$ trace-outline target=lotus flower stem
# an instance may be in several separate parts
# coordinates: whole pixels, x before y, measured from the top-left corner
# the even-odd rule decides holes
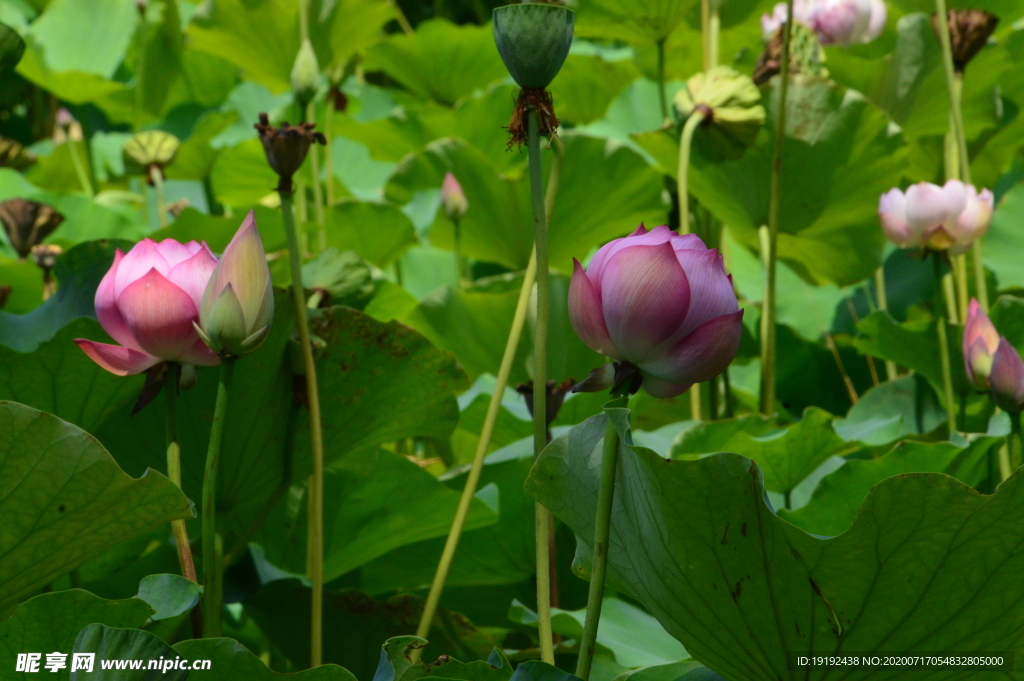
[[[761,227],[762,256],[765,262],[765,290],[761,321],[761,384],[760,407],[762,413],[769,416],[775,413],[775,340],[776,334],[775,319],[776,266],[779,212],[781,197],[781,178],[783,145],[786,128],[787,98],[792,30],[792,20],[787,20],[784,25],[782,51],[780,59],[780,82],[778,111],[775,131],[768,222],[767,228]],[[793,0],[786,0],[787,17],[793,18]]]
[[[154,166],[150,168],[149,175],[152,181],[156,195],[156,206],[158,221],[160,228],[166,227],[168,223],[167,218],[165,191],[161,168]]]
[[[311,166],[314,207],[314,213],[318,228],[318,241],[319,251],[325,250],[327,246],[326,217],[325,213],[323,191],[321,185],[319,151],[316,145],[311,145],[309,152]],[[306,120],[315,120],[315,105],[311,102],[307,105]],[[326,163],[329,169],[331,164],[331,159],[327,156]]]
[[[459,288],[465,288],[469,281],[469,274],[466,261],[462,253],[461,241],[461,221],[457,218],[451,219],[453,230],[453,246],[457,269]]]
[[[222,536],[217,532],[216,503],[217,480],[228,397],[233,376],[235,358],[228,356],[222,359],[221,369],[204,473],[202,496],[203,563],[205,584],[204,601],[204,623],[203,638],[215,638],[221,636],[222,590]]]
[[[417,629],[416,636],[426,638],[429,633],[431,624],[473,499],[476,492],[485,459],[501,407],[501,402],[508,380],[525,323],[529,302],[535,281],[536,269],[535,251],[531,256],[522,284],[519,297],[493,391],[469,472],[456,513],[432,582]]]
[[[702,12],[703,68],[705,72],[719,64],[719,41],[720,27],[719,0],[702,0],[701,7]]]
[[[949,433],[956,432],[956,407],[953,396],[952,377],[946,323],[946,318],[941,314],[936,314],[936,320],[943,381],[944,399],[947,415]],[[941,261],[937,254],[932,254],[936,285],[943,289],[943,277],[941,269]],[[950,300],[947,294],[946,301],[948,306]]]
[[[322,664],[323,553],[323,445],[317,375],[310,337],[301,271],[301,261],[291,195],[280,191],[281,208],[288,244],[293,295],[307,387],[310,421],[312,465],[308,497],[307,573],[312,584],[311,667]]]
[[[181,471],[180,448],[178,440],[178,421],[177,398],[180,365],[175,362],[169,362],[164,387],[166,409],[167,477],[181,489]],[[193,556],[189,542],[187,528],[184,520],[174,520],[172,524],[172,530],[175,541],[182,576],[194,582],[198,583]],[[202,608],[198,603],[190,614],[193,637],[202,637],[203,627]]]
[[[884,266],[880,266],[875,273],[875,279],[877,303],[878,309],[888,313],[888,308],[886,288]],[[887,359],[885,363],[887,380],[892,381],[897,377],[897,368],[895,362]]]
[[[78,153],[76,141],[69,138],[66,142],[74,169],[82,189],[90,199],[95,196],[95,192],[88,174],[81,158]]]
[[[534,452],[538,458],[547,444],[546,402],[547,398],[547,350],[549,307],[549,276],[547,223],[545,208],[538,113],[531,108],[528,112],[528,154],[535,239],[537,294],[533,370]],[[550,607],[549,525],[547,509],[538,502],[535,506],[536,518],[536,561],[538,625],[542,661],[554,665],[554,657]]]
[[[618,463],[620,438],[612,420],[608,415],[606,433],[604,437],[592,550],[593,556],[584,629],[580,642],[580,649],[575,675],[584,681],[589,681],[602,605],[607,566],[610,530],[616,472]],[[606,407],[625,407],[627,398],[621,397],[609,403]]]
[[[1024,449],[1024,442],[1022,442],[1021,414],[1018,410],[1017,412],[1008,412],[1011,426],[1011,431],[1008,450],[1009,456],[1009,464],[1008,468],[1012,472],[1022,465],[1022,449]]]
[[[332,207],[335,203],[335,188],[334,184],[335,180],[333,169],[333,136],[334,118],[336,111],[333,96],[328,95],[326,103],[326,114],[324,131],[325,143],[325,164],[326,168],[325,189],[325,204],[328,209]]]
[[[665,89],[665,38],[658,40],[656,45],[657,51],[657,83],[661,116],[664,121],[669,121],[669,114],[666,94]]]

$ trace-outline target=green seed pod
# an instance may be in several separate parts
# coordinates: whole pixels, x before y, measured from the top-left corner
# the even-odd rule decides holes
[[[508,71],[520,87],[530,89],[542,89],[547,87],[558,73],[568,54],[573,38],[575,12],[560,6],[541,4],[517,4],[500,7],[493,10],[493,31],[497,47]]]
[[[686,86],[676,94],[673,100],[674,107],[681,118],[687,118],[700,106],[710,109],[708,124],[730,140],[746,146],[752,144],[766,118],[766,113],[761,101],[761,93],[751,78],[727,66],[718,66],[705,73],[698,73],[689,79]]]
[[[150,168],[155,167],[162,170],[172,162],[180,145],[178,138],[167,132],[156,130],[137,133],[124,145],[123,154],[127,169],[130,173],[149,175]]]

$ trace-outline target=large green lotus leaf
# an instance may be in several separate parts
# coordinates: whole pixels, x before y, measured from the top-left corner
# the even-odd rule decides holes
[[[579,677],[564,671],[557,667],[539,660],[527,660],[518,665],[515,672],[512,677],[516,681],[580,681]]]
[[[726,681],[725,679],[706,667],[697,662],[691,660],[651,666],[628,671],[616,677],[613,681]]]
[[[931,23],[932,6],[927,14],[917,13],[906,15],[897,22],[897,39],[894,51],[884,59],[856,56],[850,51],[839,48],[828,48],[826,63],[832,78],[861,92],[887,112],[909,137],[944,135],[949,127],[949,96],[941,60],[941,51]],[[1002,97],[1019,98],[1024,84],[1015,70],[1013,54],[1002,45],[995,44],[984,49],[972,60],[964,79],[962,110],[967,136],[972,139],[984,130],[995,127],[999,122],[997,107],[993,106],[993,91],[998,87]]]
[[[0,24],[0,73],[6,74],[14,69],[20,60],[24,53],[26,48],[24,41],[15,29],[5,24]]]
[[[23,652],[57,652],[70,653],[80,630],[87,625],[95,623],[113,627],[142,627],[154,611],[145,601],[135,598],[108,600],[81,589],[73,589],[41,594],[16,606],[0,625],[0,664],[9,673],[16,668],[16,654]],[[68,681],[70,674],[70,663],[66,668],[51,674],[50,678],[61,681]]]
[[[788,655],[848,651],[1008,651],[1021,646],[1020,612],[1024,589],[1017,575],[1024,566],[1019,537],[1024,525],[1024,475],[1018,472],[992,496],[982,496],[948,475],[910,474],[888,479],[872,489],[848,532],[830,540],[809,535],[777,517],[765,503],[761,471],[749,458],[722,453],[695,461],[666,461],[650,450],[622,445],[612,519],[608,569],[609,584],[637,599],[700,661],[732,681],[826,679],[829,670],[790,669]],[[629,443],[628,410],[610,409],[556,439],[542,455],[528,481],[526,489],[575,531],[586,547],[593,544],[601,442],[610,416],[624,441]],[[904,670],[861,667],[843,671],[846,681],[904,678]],[[964,678],[963,669],[931,670],[933,679]]]
[[[2,310],[10,315],[27,313],[39,306],[42,300],[43,290],[43,281],[41,269],[30,259],[20,260],[0,256],[0,286],[8,287],[7,297]]]
[[[194,516],[189,502],[171,481],[153,470],[136,480],[125,474],[92,436],[56,417],[13,402],[0,402],[0,465],[6,472],[0,490],[0,512],[9,519],[0,535],[0,550],[6,558],[0,566],[0,612],[116,543],[176,519]]]
[[[673,458],[693,458],[710,444],[716,446],[712,451],[726,451],[744,455],[755,461],[763,469],[765,489],[786,495],[790,494],[797,485],[833,455],[842,455],[852,448],[832,429],[832,414],[811,406],[804,412],[803,419],[785,428],[771,430],[763,417],[749,416],[733,421],[726,421],[703,424],[700,433],[687,432],[672,447]],[[732,433],[721,442],[726,433]]]
[[[810,533],[827,536],[839,535],[852,525],[859,509],[873,487],[887,478],[908,473],[953,473],[958,470],[977,471],[976,463],[980,462],[982,471],[988,472],[988,460],[1003,442],[1002,438],[983,437],[974,441],[967,447],[959,447],[951,443],[928,443],[908,441],[900,442],[890,451],[878,457],[866,459],[849,458],[843,466],[822,479],[808,504],[795,511],[780,510],[780,515],[788,521]],[[978,484],[979,479],[961,480],[970,485]]]
[[[613,100],[640,75],[632,61],[624,60],[610,62],[599,56],[569,55],[548,89],[552,92],[557,115],[563,123],[568,122],[578,125],[583,125],[602,118]]]
[[[187,612],[197,604],[203,592],[202,586],[180,575],[174,574],[151,574],[140,580],[138,596],[154,609],[153,620],[161,620],[174,618]]]
[[[38,86],[44,88],[70,103],[81,104],[119,97],[129,93],[126,85],[93,73],[86,73],[76,70],[59,71],[52,69],[47,65],[42,49],[34,43],[30,37],[27,49],[17,68],[17,73]],[[108,116],[113,112],[107,110]]]
[[[325,547],[324,572],[326,581],[330,581],[401,546],[447,535],[459,501],[459,493],[446,487],[432,475],[399,454],[378,448],[370,448],[346,454],[325,472],[324,490]],[[299,573],[304,569],[306,516],[304,511],[290,524],[279,512],[277,521],[268,526],[261,542],[267,550],[268,560]],[[467,531],[498,522],[498,514],[478,499],[471,506],[467,522]],[[283,532],[279,523],[287,523]]]
[[[759,414],[747,414],[736,418],[717,421],[700,421],[678,435],[669,454],[670,458],[700,458],[696,455],[708,454],[725,450],[726,444],[741,432],[755,436],[766,435],[777,428],[773,419]]]
[[[114,252],[118,246],[126,250],[131,244],[118,241],[99,241],[84,243],[74,247],[60,256],[54,269],[54,275],[58,283],[57,293],[31,311],[23,315],[16,315],[0,310],[0,344],[19,352],[32,353],[41,343],[54,337],[61,328],[79,317],[95,317],[94,296],[99,283],[113,262]]]
[[[392,204],[354,201],[342,201],[327,212],[327,245],[346,251],[354,251],[367,260],[379,267],[385,267],[395,260],[404,249],[416,242],[415,228],[409,218],[400,210]]]
[[[776,332],[777,345],[776,360],[776,388],[779,405],[794,416],[811,406],[819,407],[833,414],[845,413],[852,405],[835,357],[823,342],[812,342],[804,339],[788,326],[777,325]],[[872,385],[868,364],[849,343],[849,338],[833,337],[844,369],[858,394],[862,393]]]
[[[1003,196],[994,214],[989,231],[984,240],[983,259],[986,266],[994,272],[1000,287],[1024,287],[1024,265],[1019,258],[1014,257],[1024,246],[1024,234],[1020,228],[1024,215],[1024,183],[1018,183]]]
[[[174,653],[190,660],[210,660],[209,669],[191,670],[188,677],[189,681],[284,681],[355,681],[355,677],[348,670],[333,664],[327,664],[298,672],[285,674],[271,670],[255,655],[240,643],[230,638],[218,638],[216,639],[197,639],[181,641],[173,646]]]
[[[1024,299],[1013,295],[1005,294],[998,297],[988,312],[991,319],[1002,337],[1006,337],[1015,348],[1024,348]]]
[[[150,238],[159,241],[170,237],[184,243],[193,240],[206,243],[214,253],[222,253],[242,224],[244,214],[231,217],[214,216],[202,213],[193,208],[186,208],[171,225],[152,234]],[[280,211],[259,205],[252,207],[261,239],[267,253],[286,249],[286,238]]]
[[[218,150],[211,147],[211,141],[230,127],[239,122],[239,115],[234,112],[211,111],[204,114],[197,120],[190,136],[181,143],[173,163],[166,169],[168,179],[205,180],[210,173],[218,156]],[[216,58],[197,52],[190,52],[186,54],[199,54],[212,60]]]
[[[112,78],[124,57],[139,18],[136,7],[118,0],[52,0],[39,18],[31,24],[31,38],[43,52],[47,66],[54,71],[75,71]],[[104,37],[100,42],[95,39],[98,34]]]
[[[379,664],[373,677],[379,681],[415,681],[426,676],[462,681],[507,681],[514,675],[510,662],[497,647],[493,648],[486,662],[478,660],[468,663],[463,663],[449,656],[439,657],[435,663],[428,664],[419,659],[418,652],[428,645],[428,640],[413,636],[399,636],[390,638],[383,643]]]
[[[258,139],[248,139],[233,147],[222,150],[213,163],[210,178],[217,200],[236,208],[251,206],[267,195],[272,193],[277,185],[278,177],[268,164],[261,143]]]
[[[567,273],[572,272],[572,258],[585,258],[591,249],[613,238],[628,235],[641,222],[656,225],[665,222],[666,208],[662,203],[660,180],[656,171],[645,163],[640,155],[627,148],[610,146],[606,140],[567,134],[563,140],[565,144],[565,158],[554,208],[549,224],[551,267]],[[451,171],[459,178],[469,203],[469,210],[461,222],[463,252],[469,257],[496,263],[515,270],[526,269],[533,243],[532,212],[529,194],[529,178],[525,173],[514,176],[502,175],[486,154],[460,141],[442,140],[429,145],[425,150],[401,163],[387,189],[388,196],[399,203],[406,204],[417,190],[440,188],[445,172]],[[445,248],[452,248],[453,228],[440,212],[430,231],[431,242]],[[550,152],[544,152],[545,182],[550,172]],[[602,196],[602,201],[594,201],[594,196]]]
[[[475,452],[491,398],[487,392],[481,392],[467,405],[461,409],[459,425],[452,437],[453,460],[458,463],[467,463],[471,461]],[[515,442],[532,436],[532,421],[521,418],[502,405],[499,409],[497,418],[494,425],[488,452],[502,448]]]
[[[438,18],[420,22],[414,35],[395,35],[368,50],[365,65],[367,71],[382,70],[417,96],[450,106],[474,91],[506,77],[507,73],[494,45],[494,40],[490,27],[473,25],[457,26],[444,19]]]
[[[321,61],[321,68],[330,74],[346,64],[353,55],[363,51],[384,38],[383,26],[396,17],[396,6],[386,0],[321,0],[311,7],[319,10],[319,14],[311,14],[318,19],[311,27],[311,33],[318,46],[318,53],[327,54],[323,46],[329,47],[330,58]]]
[[[142,388],[142,376],[118,377],[102,368],[92,360],[74,343],[72,339],[83,338],[108,343],[114,343],[96,321],[89,319],[78,319],[65,326],[51,339],[43,342],[31,352],[27,353],[0,346],[0,399],[15,401],[54,415],[91,433],[111,412],[134,400]]]
[[[82,141],[74,141],[53,146],[51,153],[43,154],[37,154],[37,162],[27,170],[25,176],[27,180],[40,189],[56,193],[74,193],[81,192],[83,188],[74,167],[71,152],[72,144],[79,158],[88,158],[88,145]]]
[[[849,411],[846,418],[836,419],[834,426],[837,433],[847,441],[856,440],[872,446],[883,445],[909,435],[919,435],[931,432],[945,421],[946,415],[937,399],[934,391],[919,373],[900,377],[873,387],[860,396],[860,400]]]
[[[180,55],[177,75],[171,83],[162,106],[163,115],[171,114],[175,108],[198,104],[204,107],[218,108],[223,104],[238,82],[238,70],[236,66],[223,59],[202,51],[186,48]],[[184,149],[180,148],[173,165],[181,164]],[[215,118],[218,112],[210,111],[210,116]],[[193,137],[198,131],[198,120],[197,127],[193,129]]]
[[[174,669],[155,671],[147,669],[149,661],[172,660],[176,657],[172,648],[152,633],[138,629],[109,627],[99,623],[94,623],[86,626],[79,632],[74,644],[73,653],[92,653],[95,657],[92,671],[78,670],[70,675],[71,681],[83,681],[97,679],[101,681],[147,681],[152,678],[159,678],[171,681],[185,681],[189,676],[189,669]],[[125,661],[120,665],[112,664],[113,669],[103,669],[100,661]],[[130,661],[141,661],[135,669]]]
[[[690,14],[699,3],[694,0],[653,0],[638,5],[628,0],[581,0],[576,6],[576,34],[581,37],[610,38],[636,43],[655,43],[665,40],[681,24],[688,19]]]
[[[324,640],[333,642],[324,648],[324,662],[343,665],[360,679],[372,679],[381,655],[380,646],[382,641],[414,630],[422,612],[423,600],[410,594],[396,595],[385,601],[377,601],[358,591],[325,592],[324,613]],[[270,581],[244,603],[245,609],[274,644],[300,669],[309,666],[310,589],[296,579]],[[423,654],[430,660],[444,653],[464,659],[486,658],[496,643],[459,613],[439,608],[435,614],[430,633],[431,642]],[[434,669],[431,675],[449,679],[442,671],[443,667]],[[481,677],[480,681],[499,681],[493,678]]]
[[[532,451],[528,450],[527,455],[503,460],[498,452],[485,463],[478,488],[494,485],[498,488],[498,520],[495,524],[465,532],[460,539],[446,582],[446,587],[484,587],[492,589],[498,585],[515,584],[529,580],[535,575],[534,502],[523,490],[523,484],[532,466]],[[360,587],[372,594],[376,594],[424,588],[430,584],[445,542],[444,536],[430,540],[406,545],[364,565],[360,575]],[[444,481],[453,491],[464,488],[468,470],[463,467],[445,476]],[[456,607],[447,600],[453,593],[446,589],[441,601],[449,607]],[[507,609],[506,602],[499,605]]]
[[[788,134],[784,142],[778,256],[812,284],[831,281],[843,287],[869,277],[881,262],[881,250],[884,240],[877,218],[877,197],[900,182],[906,157],[905,146],[900,136],[889,134],[886,114],[856,93],[820,80],[795,78],[789,96]],[[691,156],[689,191],[733,230],[732,234],[742,245],[759,250],[757,228],[767,224],[773,143],[771,122],[776,118],[768,89],[766,96],[770,124],[761,132],[756,143],[739,158],[723,158],[698,131]],[[654,156],[666,173],[675,174],[678,146],[674,136],[659,132],[638,136],[638,142]]]
[[[632,668],[664,664],[689,657],[684,647],[675,639],[670,636],[656,619],[636,606],[619,598],[605,597],[602,602],[600,626],[596,640],[600,652],[610,655],[620,665]],[[571,611],[556,608],[552,608],[552,627],[554,632],[570,639],[579,640],[583,634],[587,608]],[[509,618],[518,623],[536,626],[538,619],[536,613],[519,604],[512,608]]]

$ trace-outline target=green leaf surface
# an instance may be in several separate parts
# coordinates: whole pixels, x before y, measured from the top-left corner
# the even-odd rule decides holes
[[[87,625],[79,633],[73,649],[73,653],[91,653],[96,655],[92,671],[78,670],[71,674],[71,681],[91,681],[97,679],[101,681],[147,681],[158,678],[170,681],[184,681],[190,676],[190,669],[153,670],[148,668],[149,661],[176,660],[175,651],[163,641],[152,634],[138,629],[115,628],[96,623]],[[104,670],[100,661],[108,661],[113,668]]]
[[[668,664],[650,666],[628,671],[616,677],[613,681],[727,681],[722,677],[696,661],[682,661]]]
[[[344,201],[334,206],[327,212],[327,245],[342,250],[354,251],[370,262],[382,268],[394,261],[404,249],[416,242],[415,229],[409,218],[392,204],[351,201]]]
[[[285,679],[297,681],[355,681],[355,677],[346,669],[332,664],[327,664],[293,673],[285,674],[271,670],[255,655],[237,641],[227,638],[197,639],[181,641],[173,646],[174,652],[188,660],[210,660],[209,669],[194,669],[189,672],[188,681],[276,681]]]
[[[190,503],[170,480],[152,470],[138,480],[127,476],[93,437],[61,419],[13,402],[0,402],[0,464],[7,473],[0,489],[0,511],[5,517],[23,519],[8,523],[0,536],[0,551],[6,558],[0,566],[0,611],[13,604],[112,545],[175,519],[194,517]]]
[[[124,57],[138,20],[138,13],[134,7],[118,0],[52,0],[39,18],[31,26],[31,39],[42,49],[47,66],[55,71],[74,71],[111,78]],[[105,38],[96,42],[95,36],[101,33]]]
[[[118,600],[107,600],[81,589],[40,594],[14,607],[8,618],[0,622],[0,664],[7,674],[15,673],[17,654],[28,652],[57,652],[70,653],[80,630],[87,625],[95,623],[113,627],[142,627],[153,611],[147,603],[137,598]],[[70,678],[70,665],[54,673],[44,670],[48,678],[66,681]],[[32,677],[17,675],[18,680]]]
[[[0,24],[0,72],[5,74],[13,69],[21,59],[25,51],[25,43],[16,30],[5,24]]]
[[[487,662],[479,661],[465,663],[449,658],[439,658],[434,664],[429,665],[414,657],[415,652],[426,646],[427,640],[413,636],[400,636],[387,639],[381,647],[380,663],[373,677],[379,681],[415,681],[426,676],[463,681],[507,681],[514,674],[506,657],[497,651],[497,659],[501,662],[500,666],[490,664],[490,657]]]
[[[151,574],[142,579],[139,585],[138,598],[149,604],[156,612],[151,616],[155,620],[162,620],[176,617],[191,610],[198,603],[203,591],[202,586],[178,574]]]
[[[1016,649],[1022,642],[1016,614],[1021,607],[1019,526],[1024,525],[1022,475],[1013,476],[992,496],[983,496],[945,475],[913,474],[890,478],[872,489],[848,532],[829,540],[816,538],[778,518],[765,503],[760,469],[747,458],[722,453],[696,461],[666,461],[650,450],[622,445],[609,548],[609,583],[640,601],[699,660],[732,681],[825,679],[828,670],[790,669],[786,655],[810,651],[1003,651]],[[541,456],[527,484],[528,491],[566,522],[588,546],[592,543],[601,442],[609,415],[628,444],[628,410],[618,409],[593,418],[554,441]],[[860,668],[845,670],[842,679],[903,679],[903,669]],[[945,669],[929,673],[935,679],[963,678],[963,670]]]

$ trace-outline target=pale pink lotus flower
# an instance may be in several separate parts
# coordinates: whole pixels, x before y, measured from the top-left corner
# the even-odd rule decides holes
[[[966,252],[977,239],[984,235],[990,224],[994,206],[993,194],[986,188],[979,193],[974,187],[955,180],[951,180],[941,187],[931,183],[922,182],[912,185],[904,192],[895,188],[881,196],[879,203],[879,215],[883,230],[891,241],[902,248],[924,247],[933,250],[947,250],[955,256]]]
[[[447,216],[450,220],[457,221],[462,219],[468,210],[468,201],[462,188],[461,185],[453,173],[447,171],[442,182],[441,194],[442,206]]]
[[[963,334],[962,348],[965,364],[965,370],[970,382],[978,389],[986,389],[989,385],[989,376],[992,369],[993,359],[1000,341],[1000,337],[995,327],[976,299],[971,299]]]
[[[147,238],[138,243],[126,255],[118,248],[112,266],[100,283],[95,296],[96,314],[103,328],[119,345],[106,344],[84,339],[74,340],[90,358],[106,370],[120,376],[137,374],[163,361],[172,361],[207,366],[219,364],[219,357],[200,340],[193,325],[198,319],[203,293],[218,262],[205,243],[190,242],[184,245],[173,239],[166,239],[159,243]]]
[[[597,251],[586,269],[576,260],[568,295],[570,321],[578,336],[588,347],[640,372],[644,390],[655,397],[671,397],[685,392],[693,383],[706,381],[723,372],[735,356],[740,343],[743,311],[738,308],[730,275],[726,274],[718,249],[708,249],[696,234],[678,235],[663,225],[648,232],[642,225],[629,236],[611,241]],[[602,387],[611,387],[611,365],[606,365]]]
[[[796,20],[812,29],[822,44],[845,46],[870,42],[879,36],[884,29],[887,19],[887,9],[883,0],[795,0],[793,13]],[[769,39],[786,20],[786,3],[775,4],[772,13],[762,15],[762,29],[765,40]]]

